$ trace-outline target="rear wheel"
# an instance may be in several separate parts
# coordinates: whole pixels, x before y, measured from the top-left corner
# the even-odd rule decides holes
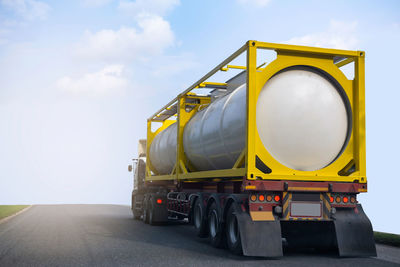
[[[143,222],[147,224],[148,222],[149,224],[149,210],[148,205],[149,207],[149,201],[148,196],[145,196],[143,204]]]
[[[207,237],[207,222],[206,217],[205,208],[200,199],[201,198],[197,198],[195,202],[195,203],[193,211],[193,224],[196,231],[197,236],[202,237]]]
[[[235,213],[235,209],[233,203],[229,208],[227,213],[226,234],[227,245],[232,252],[236,254],[242,254],[242,249],[241,240],[238,221]]]
[[[136,220],[140,219],[140,213],[138,209],[137,211],[136,205],[136,201],[137,197],[136,196],[132,196],[132,208],[133,218]]]
[[[154,219],[154,215],[155,211],[153,198],[150,198],[148,202],[148,223],[151,225],[155,225]]]
[[[209,208],[208,217],[208,223],[209,235],[210,243],[215,247],[223,247],[224,243],[224,236],[223,225],[221,221],[220,220],[220,212],[215,203],[214,201]]]

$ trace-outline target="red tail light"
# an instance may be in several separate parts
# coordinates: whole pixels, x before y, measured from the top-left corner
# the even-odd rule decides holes
[[[349,198],[345,196],[344,198],[343,196],[343,201],[344,203],[348,203],[349,199]]]
[[[275,195],[274,200],[276,201],[274,202],[279,202],[280,200],[280,196],[279,195]]]
[[[156,200],[157,204],[162,204],[163,200],[162,202],[162,199],[159,198]]]
[[[259,195],[258,200],[259,198],[259,201],[263,202],[265,200],[265,196],[263,195]]]
[[[331,196],[329,200],[331,204],[332,203],[334,202],[334,198]]]

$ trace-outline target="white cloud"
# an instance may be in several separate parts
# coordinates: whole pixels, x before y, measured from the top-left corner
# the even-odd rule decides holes
[[[178,0],[151,0],[153,1],[145,0],[141,0],[131,1],[123,0],[119,2],[118,9],[123,12],[135,17],[140,14],[156,14],[161,16],[165,15],[168,11],[172,10],[175,6],[179,5],[180,1]]]
[[[34,0],[1,0],[1,4],[7,8],[12,10],[19,16],[26,20],[45,19],[47,15],[47,13],[51,10],[50,6],[43,2]]]
[[[304,45],[322,47],[332,48],[339,49],[357,49],[359,42],[357,35],[357,21],[347,22],[332,20],[327,31],[323,32],[309,34],[299,37],[295,37],[285,42],[286,43],[294,44],[299,45]]]
[[[86,59],[107,61],[108,62],[123,62],[138,59],[145,59],[149,56],[161,54],[165,48],[172,46],[174,43],[174,35],[169,23],[161,17],[156,15],[141,15],[138,19],[139,31],[135,28],[123,27],[118,30],[104,30],[94,33],[87,31],[81,41],[75,46],[75,53],[79,56]]]
[[[244,5],[252,5],[258,7],[264,7],[268,5],[271,1],[272,0],[237,0],[238,3]]]
[[[199,63],[194,59],[194,55],[190,53],[181,53],[183,54],[172,56],[168,56],[158,57],[158,64],[153,68],[152,74],[157,77],[170,77],[176,75],[185,71],[199,66]]]
[[[108,4],[112,1],[114,0],[83,0],[82,5],[86,7],[100,7]]]
[[[66,76],[58,80],[56,84],[58,88],[66,92],[68,92],[75,95],[101,96],[119,94],[123,93],[126,89],[128,85],[128,79],[123,76],[123,72],[124,68],[122,65],[110,65],[97,72],[92,73],[88,73],[79,78],[75,79],[68,76]]]

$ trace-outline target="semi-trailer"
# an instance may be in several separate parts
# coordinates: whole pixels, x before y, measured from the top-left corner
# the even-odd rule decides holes
[[[139,141],[138,158],[134,160],[134,188],[132,194],[132,216],[152,225],[166,222],[172,219],[184,220],[194,225],[197,236],[207,238],[214,247],[228,247],[232,252],[249,256],[278,257],[283,255],[283,243],[290,247],[311,247],[319,249],[336,249],[340,256],[376,256],[376,251],[371,224],[357,199],[357,195],[367,191],[365,137],[365,52],[268,43],[250,40],[216,67],[147,119],[147,139]],[[267,64],[257,65],[257,52],[268,50],[276,53],[276,58]],[[224,81],[210,81],[219,72],[228,72],[239,68],[240,73]],[[242,54],[246,56],[246,63],[241,66],[229,64]],[[341,71],[344,66],[353,68],[354,77],[349,78]]]

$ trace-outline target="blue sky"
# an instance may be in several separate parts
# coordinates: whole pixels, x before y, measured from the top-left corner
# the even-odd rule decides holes
[[[397,190],[400,186],[400,179],[397,169],[400,146],[398,135],[399,97],[398,69],[400,40],[400,3],[396,1],[310,1],[240,0],[234,1],[118,0],[49,1],[29,0],[0,0],[0,203],[106,203],[129,204],[132,179],[126,168],[136,154],[137,139],[145,137],[146,118],[238,48],[248,39],[299,44],[366,51],[367,165],[369,193],[359,196],[376,229],[400,233],[400,229],[393,214],[397,201]]]

